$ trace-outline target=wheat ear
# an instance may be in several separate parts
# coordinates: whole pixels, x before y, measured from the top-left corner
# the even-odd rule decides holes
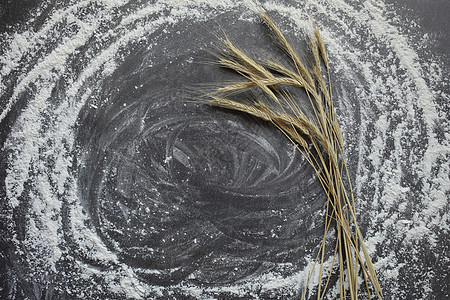
[[[324,233],[316,259],[302,295],[303,300],[306,296],[307,288],[317,263],[319,262],[319,282],[316,288],[317,299],[324,299],[332,272],[337,263],[340,277],[340,299],[358,299],[358,274],[362,274],[369,299],[371,298],[370,284],[378,298],[382,299],[382,292],[370,257],[357,222],[355,205],[349,173],[344,156],[342,135],[333,106],[329,65],[324,43],[317,28],[310,40],[310,48],[312,55],[312,66],[307,66],[289,43],[281,31],[264,12],[259,15],[267,26],[273,39],[286,54],[290,62],[290,67],[270,60],[262,62],[253,59],[233,44],[226,35],[222,40],[223,52],[218,55],[217,64],[241,74],[242,82],[224,84],[212,94],[208,104],[246,113],[272,123],[294,144],[314,169],[327,199]],[[331,269],[325,278],[324,271],[325,249],[329,230],[332,224],[336,224],[336,242]],[[305,91],[313,117],[309,118],[303,109],[285,87],[297,88]],[[255,96],[251,101],[242,102],[236,99],[235,95],[258,88],[266,97]],[[327,74],[327,80],[322,75],[323,69]]]

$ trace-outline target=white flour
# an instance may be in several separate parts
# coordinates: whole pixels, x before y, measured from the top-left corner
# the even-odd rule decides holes
[[[144,40],[152,45],[151,36],[161,37],[170,27],[186,20],[195,25],[228,11],[242,11],[242,19],[255,20],[243,5],[235,1],[186,1],[166,0],[140,7],[123,8],[129,1],[75,1],[70,5],[53,10],[40,28],[2,36],[4,52],[0,59],[0,96],[7,101],[2,106],[0,121],[4,120],[24,96],[26,104],[12,127],[4,146],[8,154],[7,161],[6,194],[9,207],[4,216],[13,223],[13,210],[20,208],[26,198],[30,206],[26,216],[26,231],[23,241],[13,237],[11,243],[26,252],[25,259],[38,278],[57,270],[59,261],[64,254],[60,245],[63,238],[62,209],[63,201],[69,203],[70,230],[79,252],[71,258],[79,268],[80,276],[87,281],[100,275],[108,285],[99,288],[111,293],[137,299],[145,297],[151,289],[164,295],[164,287],[151,286],[137,275],[138,268],[123,264],[98,235],[79,201],[78,183],[72,172],[75,130],[80,111],[86,103],[108,102],[95,94],[129,54],[126,50],[128,45]],[[406,288],[399,283],[402,276],[410,276],[427,264],[420,253],[425,252],[448,265],[448,256],[433,252],[434,247],[442,247],[442,237],[448,236],[449,214],[448,210],[449,178],[449,127],[444,110],[437,103],[448,103],[449,95],[444,91],[449,84],[439,61],[425,62],[418,50],[412,47],[411,37],[403,35],[393,20],[399,17],[380,1],[365,1],[361,5],[341,0],[325,1],[309,1],[288,5],[281,1],[260,2],[261,7],[270,12],[297,36],[299,32],[311,30],[313,20],[320,29],[329,53],[335,85],[343,98],[337,103],[350,153],[357,151],[359,157],[351,172],[356,172],[356,198],[361,209],[370,211],[364,220],[367,227],[365,239],[372,254],[382,285],[392,298],[402,298]],[[174,287],[198,298],[208,298],[219,290],[240,296],[247,295],[257,298],[258,291],[299,290],[304,286],[312,266],[314,252],[306,269],[291,276],[283,277],[275,273],[266,273],[249,280],[226,286],[204,288],[191,284],[179,284]],[[435,274],[431,268],[418,284],[425,294],[432,291]],[[78,260],[78,253],[102,265],[115,266],[106,272]],[[59,83],[64,85],[57,104],[52,92]],[[359,137],[351,137],[352,124],[360,127]],[[347,97],[360,100],[358,111]],[[360,124],[351,119],[355,113],[361,118]],[[335,286],[329,295],[330,300],[337,291]],[[89,291],[66,291],[80,295]],[[81,50],[80,61],[72,60]],[[435,130],[438,125],[443,131]]]

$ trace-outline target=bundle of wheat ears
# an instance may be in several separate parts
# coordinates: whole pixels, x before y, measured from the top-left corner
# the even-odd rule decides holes
[[[225,34],[220,40],[222,49],[217,55],[216,63],[220,66],[237,72],[241,77],[241,81],[222,85],[209,96],[208,104],[246,113],[272,123],[292,142],[313,168],[324,191],[327,200],[325,218],[324,235],[314,265],[302,294],[302,300],[305,296],[312,275],[318,276],[317,285],[313,290],[319,300],[324,298],[334,269],[338,268],[341,299],[358,299],[358,275],[363,278],[369,300],[372,292],[379,298],[383,296],[371,259],[364,243],[362,234],[357,224],[355,206],[349,174],[343,152],[343,139],[333,105],[329,66],[324,44],[317,28],[310,40],[311,63],[305,64],[279,29],[264,12],[259,15],[267,28],[272,39],[283,51],[289,63],[285,64],[271,60],[252,59],[233,44]],[[331,235],[327,233],[332,225],[336,227],[336,243],[331,266],[327,272],[324,267],[326,239]],[[303,91],[309,107],[307,111],[299,105],[300,101],[293,96],[292,89],[299,89]],[[256,90],[260,91],[251,97],[240,98],[235,95]]]

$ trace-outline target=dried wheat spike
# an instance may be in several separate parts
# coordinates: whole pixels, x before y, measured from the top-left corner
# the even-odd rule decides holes
[[[299,150],[316,172],[319,182],[323,188],[327,203],[324,233],[314,268],[319,261],[319,282],[315,290],[318,299],[324,299],[332,272],[336,262],[340,277],[340,299],[358,299],[358,274],[362,274],[369,300],[373,291],[381,300],[382,292],[372,262],[358,225],[350,177],[343,151],[343,137],[334,111],[330,78],[330,69],[324,43],[317,27],[310,39],[310,48],[312,56],[312,66],[308,66],[294,50],[281,31],[265,12],[259,15],[268,27],[273,40],[286,54],[291,64],[286,66],[268,59],[263,62],[253,59],[243,51],[233,44],[227,36],[222,39],[223,49],[216,62],[219,66],[233,70],[242,77],[239,82],[221,84],[212,95],[208,104],[246,113],[271,123],[279,129]],[[328,232],[333,220],[336,225],[336,240],[332,266],[326,277],[324,273],[325,248]],[[286,87],[302,90],[306,93],[308,108],[314,117],[308,117],[305,108],[300,106],[301,101],[292,96]],[[238,95],[255,90],[259,90],[251,100],[242,101]],[[313,273],[313,268],[301,298],[306,298],[307,285]],[[326,76],[321,75],[326,71]]]

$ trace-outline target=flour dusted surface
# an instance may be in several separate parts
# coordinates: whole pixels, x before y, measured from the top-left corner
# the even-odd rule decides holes
[[[301,292],[310,273],[321,236],[324,198],[314,176],[299,154],[273,128],[248,119],[184,102],[188,87],[227,77],[204,63],[215,37],[207,31],[218,24],[247,51],[270,53],[257,19],[243,4],[232,1],[159,1],[151,5],[133,1],[81,1],[34,12],[22,30],[2,34],[0,99],[2,138],[2,217],[8,250],[6,287],[1,293],[12,299],[46,296],[56,298],[149,298],[186,297],[296,298]],[[448,267],[448,196],[449,192],[448,81],[443,60],[425,57],[426,45],[419,49],[390,6],[378,1],[352,2],[334,0],[301,2],[279,1],[259,2],[300,50],[313,21],[320,29],[328,50],[332,70],[333,92],[344,135],[349,164],[355,184],[359,216],[386,298],[438,299],[446,296]],[[336,297],[336,281],[330,287],[329,299]]]

